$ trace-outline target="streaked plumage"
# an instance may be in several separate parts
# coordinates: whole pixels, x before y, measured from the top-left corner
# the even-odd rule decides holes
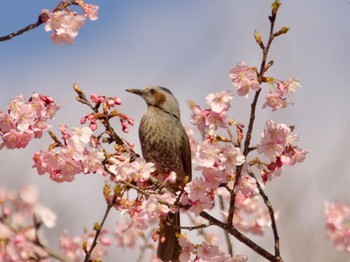
[[[177,176],[176,183],[168,185],[175,190],[183,183],[186,176],[191,180],[191,156],[190,145],[187,134],[180,121],[180,113],[177,100],[169,90],[163,87],[156,86],[146,88],[141,90],[137,89],[129,89],[126,91],[140,95],[146,101],[148,108],[140,123],[139,131],[139,135],[143,156],[147,161],[155,163],[156,169],[155,175],[160,179],[164,179],[164,175],[168,175],[170,171],[176,172]],[[181,231],[174,226],[180,226],[180,218],[179,213],[169,213],[168,217],[161,222],[160,231],[160,237],[157,254],[159,258],[165,261],[177,261],[181,250],[175,234]],[[170,222],[173,226],[165,224]],[[166,239],[162,243],[162,237]]]

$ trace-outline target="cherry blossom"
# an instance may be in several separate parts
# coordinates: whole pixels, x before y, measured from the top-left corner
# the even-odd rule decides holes
[[[0,110],[0,135],[2,142],[0,145],[0,149],[5,147],[8,149],[22,148],[26,147],[32,138],[40,138],[43,132],[47,131],[51,127],[45,123],[47,121],[54,118],[56,111],[61,107],[50,97],[34,93],[28,101],[25,100],[24,95],[16,96],[10,103],[8,107],[8,112],[6,113]]]
[[[142,236],[143,231],[133,225],[135,224],[130,220],[126,222],[121,222],[117,223],[116,229],[115,232],[115,238],[116,244],[118,247],[127,248],[131,248],[135,247],[140,236],[141,234]]]
[[[198,130],[202,132],[203,133],[206,129],[208,124],[206,119],[210,111],[206,109],[205,110],[200,107],[201,106],[195,105],[192,108],[192,112],[191,123],[197,126]]]
[[[270,86],[271,89],[265,98],[265,102],[262,107],[263,109],[267,107],[271,107],[272,111],[276,111],[285,108],[290,104],[292,104],[289,100],[289,96],[297,90],[300,86],[300,84],[298,80],[294,78],[291,78],[285,82],[281,81],[275,81],[275,83],[271,83]]]
[[[90,4],[86,4],[81,1],[80,5],[83,9],[84,15],[75,12],[68,9],[52,12],[46,9],[41,12],[46,15],[43,21],[45,24],[45,31],[54,31],[51,35],[51,39],[53,40],[54,44],[58,45],[62,43],[71,44],[73,43],[75,38],[78,34],[78,30],[84,25],[86,17],[93,21],[97,20],[98,16],[98,6]]]
[[[21,188],[18,192],[0,189],[0,237],[2,241],[0,241],[0,258],[4,259],[4,261],[27,261],[33,259],[33,257],[44,259],[48,257],[48,254],[44,248],[36,244],[39,240],[37,237],[37,232],[42,225],[51,228],[55,226],[56,216],[50,209],[39,204],[38,191],[37,187],[26,185]],[[34,224],[33,217],[35,218],[37,225]]]
[[[292,93],[296,92],[296,91],[300,86],[301,88],[301,86],[298,79],[294,78],[291,78],[287,80],[284,84],[286,92],[287,97],[288,96]]]
[[[340,202],[334,202],[324,201],[324,209],[326,220],[327,236],[332,244],[339,250],[344,250],[350,253],[350,206]]]
[[[98,12],[99,6],[90,4],[87,4],[83,3],[82,7],[85,14],[91,21],[94,21],[98,19]]]
[[[200,244],[195,245],[191,243],[186,234],[182,234],[179,239],[179,243],[182,249],[179,259],[180,262],[194,261],[201,262],[211,261],[218,262],[244,262],[249,260],[246,256],[238,255],[232,257],[223,251],[222,252],[221,248],[208,242],[209,241],[204,241]]]
[[[227,111],[230,107],[231,106],[230,101],[233,97],[230,91],[221,91],[223,92],[215,93],[216,94],[212,93],[208,94],[205,99],[207,104],[210,106],[212,111],[216,113],[219,113],[223,111]]]
[[[65,144],[54,147],[49,147],[33,154],[33,159],[35,163],[33,167],[37,168],[38,173],[42,175],[49,172],[51,179],[57,182],[70,182],[74,180],[74,176],[80,173],[99,173],[104,175],[104,167],[102,163],[105,158],[104,154],[92,135],[92,131],[89,127],[77,128],[73,128],[73,134],[70,134],[67,126],[60,126],[60,130]]]
[[[43,10],[43,12],[49,17],[45,25],[45,31],[53,31],[51,38],[56,46],[62,43],[71,44],[73,43],[75,38],[78,34],[78,30],[84,25],[85,21],[85,17],[76,13],[76,12],[63,10],[54,12],[50,12],[49,10]]]
[[[70,238],[66,230],[59,236],[59,244],[61,252],[68,258],[72,261],[81,261],[85,255],[84,251],[82,247],[85,246],[88,251],[90,247],[94,238],[94,233],[84,232],[83,234]],[[91,258],[97,260],[107,255],[108,251],[107,247],[110,246],[111,241],[108,235],[108,230],[102,230],[101,234],[98,240],[96,247],[91,254]]]
[[[240,149],[240,148],[236,147],[231,143],[225,143],[223,147],[221,147],[220,161],[219,165],[219,169],[224,170],[226,174],[234,174],[235,172],[236,167],[241,165],[245,162],[245,158]]]
[[[194,245],[191,243],[187,237],[187,235],[183,234],[179,237],[179,245],[180,245],[182,249],[181,248],[181,253],[179,259],[180,262],[186,262],[190,261],[191,253],[193,253],[194,249]]]
[[[291,129],[282,123],[276,123],[271,120],[266,123],[265,129],[261,135],[261,142],[258,148],[258,153],[264,153],[265,156],[272,160],[274,160],[276,156],[280,156],[284,150],[288,142],[289,137],[291,133]]]
[[[230,72],[229,75],[232,79],[232,83],[236,86],[237,93],[239,96],[243,96],[248,97],[250,93],[252,90],[257,91],[261,89],[260,85],[257,78],[257,72],[253,69],[249,67],[248,66],[245,62],[241,62],[235,66]]]
[[[289,102],[282,98],[282,96],[283,94],[279,92],[270,92],[265,98],[265,102],[262,107],[263,108],[269,107],[273,109],[271,110],[274,111],[284,108],[285,108],[288,103]]]

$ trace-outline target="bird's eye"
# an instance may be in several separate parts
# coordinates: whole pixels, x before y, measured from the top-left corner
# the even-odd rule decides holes
[[[152,89],[150,90],[151,94],[155,94],[156,92],[156,90],[154,89]]]

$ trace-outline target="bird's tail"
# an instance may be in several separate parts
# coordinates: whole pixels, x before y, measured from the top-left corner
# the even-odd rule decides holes
[[[163,261],[170,261],[175,262],[179,261],[179,257],[181,250],[176,234],[180,232],[180,215],[178,211],[174,213],[168,213],[166,218],[162,219],[160,229],[159,236],[159,240],[157,252],[157,256]]]

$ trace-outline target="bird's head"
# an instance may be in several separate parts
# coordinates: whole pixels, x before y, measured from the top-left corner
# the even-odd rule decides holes
[[[125,91],[139,95],[146,101],[148,107],[154,106],[168,113],[173,115],[179,119],[180,119],[180,114],[178,102],[177,100],[171,92],[171,91],[166,88],[158,86],[150,86],[152,87],[147,87],[143,89],[128,89]]]

